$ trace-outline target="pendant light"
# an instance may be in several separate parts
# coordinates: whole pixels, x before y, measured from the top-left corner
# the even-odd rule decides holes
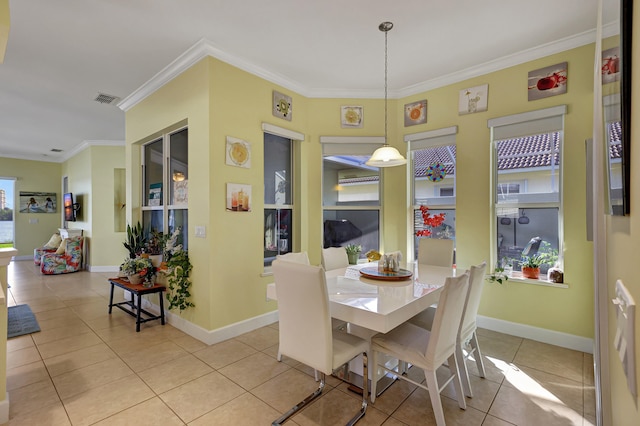
[[[366,163],[367,165],[375,167],[389,167],[403,165],[407,163],[407,160],[400,154],[398,150],[387,143],[388,136],[387,127],[387,111],[388,107],[387,92],[388,61],[387,56],[387,32],[393,28],[393,23],[389,22],[384,22],[379,25],[379,30],[385,33],[385,89],[384,94],[385,116],[385,134],[384,145],[376,150]]]

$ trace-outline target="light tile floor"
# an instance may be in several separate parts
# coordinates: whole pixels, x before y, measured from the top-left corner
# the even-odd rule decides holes
[[[36,314],[42,332],[10,339],[7,344],[7,385],[10,402],[10,425],[267,425],[316,388],[312,369],[285,357],[282,363],[276,361],[278,334],[277,323],[217,344],[208,346],[169,325],[161,326],[157,320],[143,325],[140,333],[136,333],[133,318],[116,308],[110,317],[107,312],[109,288],[106,278],[112,274],[83,272],[54,276],[41,276],[31,261],[17,261],[9,265],[9,305],[27,303]],[[486,379],[478,378],[475,363],[468,361],[475,398],[468,399],[467,411],[458,409],[451,386],[444,390],[443,402],[447,424],[500,426],[505,425],[595,425],[594,381],[591,355],[482,329],[478,333],[487,373]],[[360,425],[435,425],[427,392],[403,381],[398,381],[371,405]],[[350,392],[345,384],[331,377],[324,395],[286,423],[292,425],[343,425],[359,408],[360,396]],[[418,369],[411,369],[409,375],[420,381],[425,378]]]

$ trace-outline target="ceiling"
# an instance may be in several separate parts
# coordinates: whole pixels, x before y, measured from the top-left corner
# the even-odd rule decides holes
[[[125,136],[123,109],[116,102],[104,105],[93,100],[101,93],[118,97],[130,106],[131,95],[196,44],[204,42],[217,57],[308,97],[384,97],[384,34],[377,29],[383,20],[395,23],[388,35],[388,97],[407,96],[595,41],[597,0],[538,0],[534,1],[492,0],[403,0],[322,0],[165,0],[143,1],[119,0],[9,0],[10,27],[4,60],[0,65],[0,157],[61,162],[89,144],[123,143]],[[618,27],[618,0],[604,0],[603,23],[610,33]]]

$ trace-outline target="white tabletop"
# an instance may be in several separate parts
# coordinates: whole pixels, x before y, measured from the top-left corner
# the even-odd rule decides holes
[[[327,272],[327,285],[332,317],[374,331],[385,333],[391,330],[438,301],[440,294],[441,288],[446,278],[453,275],[452,268],[439,267],[423,265],[416,268],[411,264],[406,267],[415,272],[411,279],[402,281],[382,281],[364,278],[359,274],[358,269],[364,266],[374,266],[374,264],[361,264],[344,269]],[[267,286],[267,297],[276,301],[275,283]]]

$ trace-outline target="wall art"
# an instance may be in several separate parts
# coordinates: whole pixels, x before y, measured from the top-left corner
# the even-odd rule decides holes
[[[567,62],[563,62],[558,64],[535,70],[528,73],[528,100],[530,101],[557,95],[563,94],[567,92]]]
[[[231,183],[227,183],[226,204],[226,211],[248,212],[251,211],[251,185]]]
[[[422,100],[420,101],[404,105],[404,127],[415,125],[427,123],[427,100]]]
[[[28,192],[20,191],[19,198],[20,206],[19,211],[23,213],[57,213],[57,198],[56,193],[46,192]]]
[[[605,84],[621,80],[620,79],[621,72],[620,63],[620,50],[619,46],[604,50],[602,53],[602,67],[601,71],[602,75],[602,84]]]
[[[341,128],[363,128],[363,106],[341,106]]]
[[[228,136],[226,138],[226,164],[239,167],[247,168],[251,168],[251,146],[249,142],[234,137]]]
[[[280,118],[290,121],[292,120],[292,99],[291,97],[276,91],[273,91],[273,115]]]
[[[459,115],[471,114],[472,113],[487,111],[488,107],[488,84],[461,89],[459,95],[459,105],[458,109]]]

